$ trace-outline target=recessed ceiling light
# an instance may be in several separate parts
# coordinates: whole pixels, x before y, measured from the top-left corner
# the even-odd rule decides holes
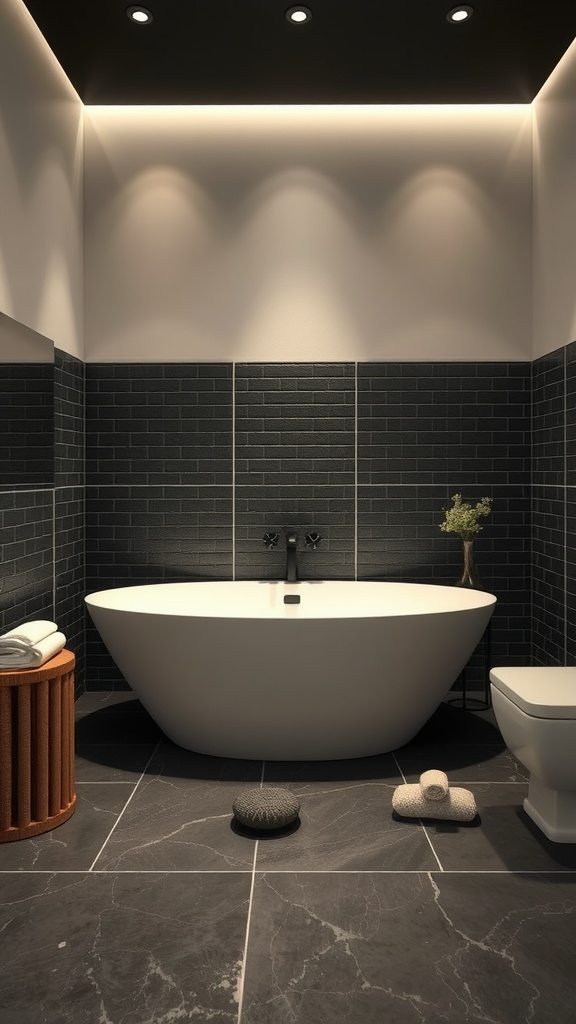
[[[447,15],[447,18],[449,22],[458,24],[468,20],[472,15],[474,11],[473,7],[466,5],[461,5],[450,10]]]
[[[149,24],[153,19],[152,13],[146,8],[139,6],[131,6],[127,8],[126,13],[129,19],[139,24]]]
[[[302,6],[296,6],[286,10],[286,17],[289,22],[293,24],[302,24],[310,20],[312,16],[312,12],[309,8]]]

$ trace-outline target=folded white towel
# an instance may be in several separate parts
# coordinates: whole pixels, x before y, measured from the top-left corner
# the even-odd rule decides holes
[[[58,631],[52,633],[34,645],[25,644],[13,637],[12,647],[7,646],[0,648],[0,669],[10,669],[14,670],[33,667],[39,667],[63,649],[67,640],[63,633]]]
[[[20,641],[21,645],[33,646],[58,630],[57,623],[46,620],[35,620],[23,624],[15,628],[0,636],[0,651],[11,648],[12,641]]]
[[[476,802],[472,793],[466,789],[455,787],[449,789],[447,794],[442,800],[425,800],[419,783],[399,785],[395,790],[392,797],[392,807],[398,814],[406,817],[429,818],[463,821],[471,821],[477,814]]]
[[[439,800],[445,798],[448,793],[449,787],[448,777],[443,771],[431,769],[421,774],[419,782],[424,798],[428,800]]]

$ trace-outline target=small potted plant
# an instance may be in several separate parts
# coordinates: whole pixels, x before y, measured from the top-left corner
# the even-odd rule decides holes
[[[481,585],[474,572],[473,553],[473,543],[475,536],[483,529],[479,520],[491,514],[492,498],[484,497],[475,505],[462,501],[462,494],[456,494],[451,497],[452,505],[449,509],[444,509],[445,515],[444,521],[440,525],[440,529],[446,532],[454,532],[459,534],[463,541],[463,552],[464,562],[462,575],[456,585],[480,589]]]

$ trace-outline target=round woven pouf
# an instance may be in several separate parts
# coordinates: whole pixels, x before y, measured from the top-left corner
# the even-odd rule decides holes
[[[235,800],[233,804],[233,812],[238,822],[246,827],[259,830],[270,830],[283,828],[295,822],[299,814],[300,804],[293,794],[283,788],[263,787],[244,791]]]

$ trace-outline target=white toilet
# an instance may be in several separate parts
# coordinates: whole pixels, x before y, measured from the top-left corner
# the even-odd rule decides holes
[[[505,743],[530,773],[528,795],[523,804],[525,811],[550,840],[560,843],[576,843],[576,667],[513,667],[493,668],[490,672],[491,689],[494,713]]]

